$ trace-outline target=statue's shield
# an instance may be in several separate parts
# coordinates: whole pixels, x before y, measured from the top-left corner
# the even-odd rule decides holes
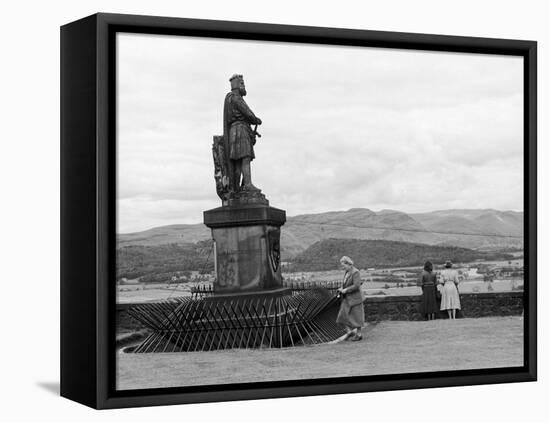
[[[277,272],[280,262],[280,229],[274,229],[269,231],[268,230],[268,235],[269,255],[272,268],[274,272]]]

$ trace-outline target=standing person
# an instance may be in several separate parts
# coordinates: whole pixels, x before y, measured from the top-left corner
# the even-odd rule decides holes
[[[339,311],[336,322],[345,326],[346,332],[346,339],[351,339],[353,341],[358,341],[362,339],[361,329],[364,325],[364,308],[363,304],[364,298],[361,289],[362,282],[360,276],[359,270],[353,266],[353,262],[348,256],[343,256],[340,260],[341,269],[345,271],[342,287],[337,290],[342,298]]]
[[[459,282],[458,273],[456,270],[452,269],[452,261],[447,261],[445,265],[445,269],[440,272],[440,283],[443,284],[441,291],[441,310],[447,310],[449,319],[456,319],[456,310],[461,308],[459,295],[457,287]]]
[[[424,265],[424,269],[421,275],[419,280],[419,284],[422,289],[422,312],[425,316],[427,320],[433,320],[435,317],[435,313],[437,308],[436,299],[436,275],[433,271],[433,266],[430,261],[426,261]]]

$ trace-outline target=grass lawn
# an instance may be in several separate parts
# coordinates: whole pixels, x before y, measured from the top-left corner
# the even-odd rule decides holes
[[[474,319],[442,320],[419,322],[386,321],[367,327],[363,341],[279,349],[245,350],[225,350],[205,352],[141,354],[130,354],[118,353],[117,358],[117,389],[134,389],[267,381],[366,375],[395,374],[417,372],[523,366],[523,319],[519,317],[491,317]]]

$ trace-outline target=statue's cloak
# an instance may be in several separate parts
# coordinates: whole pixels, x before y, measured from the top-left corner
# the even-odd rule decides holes
[[[235,187],[234,180],[235,178],[233,164],[229,158],[230,152],[229,134],[230,126],[229,117],[231,113],[230,109],[231,105],[230,97],[234,94],[230,91],[226,96],[224,101],[223,118],[223,135],[224,155],[226,175],[227,175],[229,182],[229,187]]]

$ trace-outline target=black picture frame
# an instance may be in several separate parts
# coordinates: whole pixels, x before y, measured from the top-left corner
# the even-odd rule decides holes
[[[342,29],[158,17],[98,13],[61,27],[61,395],[65,397],[97,409],[328,394],[532,381],[537,379],[536,319],[537,277],[536,249],[537,245],[536,151],[537,125],[537,43],[528,41]],[[114,390],[115,352],[114,320],[115,316],[115,285],[111,283],[115,270],[115,206],[116,200],[115,161],[115,37],[118,32],[178,35],[270,41],[477,53],[522,56],[524,60],[524,239],[525,250],[524,327],[524,365],[520,367],[307,380],[119,391]]]

